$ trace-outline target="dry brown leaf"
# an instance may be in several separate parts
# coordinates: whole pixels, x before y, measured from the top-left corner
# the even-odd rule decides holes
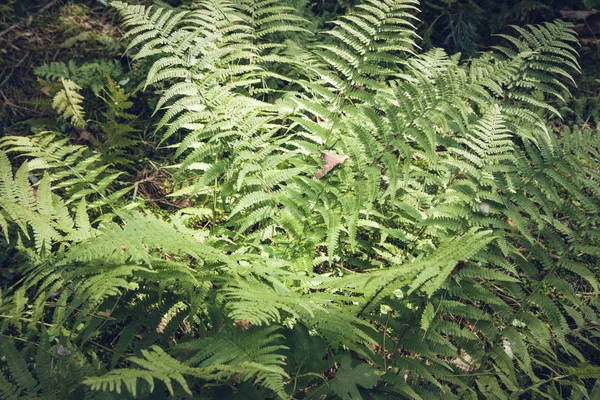
[[[251,321],[245,319],[243,320],[238,320],[234,321],[235,327],[243,331],[245,331],[249,329],[252,325]]]
[[[476,368],[476,364],[475,362],[470,355],[463,350],[461,348],[461,358],[456,358],[450,361],[453,364],[463,371],[468,372],[473,372]]]
[[[321,156],[325,162],[325,166],[320,170],[314,173],[314,175],[318,180],[324,176],[335,167],[341,164],[346,161],[350,157],[347,155],[340,155],[330,152],[321,152]]]

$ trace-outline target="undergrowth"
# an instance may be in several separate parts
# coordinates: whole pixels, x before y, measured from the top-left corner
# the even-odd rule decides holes
[[[141,151],[133,126],[128,93],[107,73],[103,137],[92,150],[56,132],[0,139],[0,245],[16,275],[1,293],[0,397],[5,398],[265,398],[420,399],[597,398],[600,394],[598,348],[600,225],[599,138],[594,130],[573,126],[554,131],[548,121],[561,116],[556,104],[565,100],[572,74],[579,70],[576,39],[569,25],[561,21],[513,28],[492,49],[466,62],[440,49],[419,51],[415,26],[418,3],[411,0],[373,0],[362,2],[319,33],[286,1],[203,0],[188,9],[111,3],[121,16],[133,60],[150,66],[142,86],[156,94],[156,139],[170,155],[169,182],[172,200],[187,199],[173,212],[153,212],[139,197],[140,181],[130,185],[123,177],[130,152]],[[87,124],[76,75],[54,76],[50,69],[71,73],[65,65],[37,71],[55,82],[55,110],[74,126]]]

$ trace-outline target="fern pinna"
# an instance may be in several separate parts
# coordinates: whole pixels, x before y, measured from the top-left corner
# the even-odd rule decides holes
[[[62,238],[49,256],[22,239],[16,248],[27,264],[28,276],[8,290],[11,300],[2,304],[6,335],[72,346],[89,365],[81,390],[108,395],[142,397],[153,393],[171,397],[342,398],[594,398],[600,391],[597,354],[598,296],[598,138],[590,130],[577,128],[553,131],[547,121],[558,113],[551,101],[560,100],[571,73],[578,71],[573,32],[561,21],[514,29],[514,36],[503,35],[496,47],[465,63],[439,49],[419,53],[414,25],[417,3],[409,0],[371,0],[360,3],[321,34],[314,34],[296,9],[283,1],[205,1],[188,10],[113,4],[123,18],[133,57],[151,61],[145,86],[157,93],[158,136],[174,153],[174,196],[188,196],[195,204],[163,219],[134,209],[138,206],[110,196],[111,185],[94,184],[95,193],[72,189],[69,183],[42,191],[63,190],[52,206],[67,209],[73,200],[91,196],[110,205],[112,214],[72,229],[86,232]],[[5,237],[27,220],[11,211],[16,207],[39,214],[36,201],[23,202],[12,188],[33,191],[20,169],[13,179],[9,160],[0,158],[3,177],[1,219]],[[34,378],[28,384],[15,379],[15,363],[2,368],[8,373],[0,388],[7,398],[38,387]],[[31,360],[30,349],[12,345],[10,358]],[[3,145],[4,152],[29,148],[10,137]],[[72,157],[67,163],[76,171],[87,164]],[[77,215],[86,215],[89,199],[81,201]],[[19,151],[34,163],[37,152]]]

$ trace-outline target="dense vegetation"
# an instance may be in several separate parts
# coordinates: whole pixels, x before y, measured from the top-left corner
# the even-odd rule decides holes
[[[416,0],[369,0],[355,4],[321,29],[300,1],[202,0],[185,7],[132,5],[114,0],[109,6],[121,16],[132,70],[111,59],[85,63],[48,63],[35,70],[57,116],[54,121],[29,121],[33,134],[0,138],[0,249],[3,281],[0,296],[0,399],[165,398],[517,399],[600,398],[599,314],[600,226],[600,138],[592,127],[557,123],[579,67],[576,36],[568,23],[559,20],[513,28],[499,35],[494,46],[470,58],[438,48],[420,49]],[[154,134],[144,131],[149,121]]]

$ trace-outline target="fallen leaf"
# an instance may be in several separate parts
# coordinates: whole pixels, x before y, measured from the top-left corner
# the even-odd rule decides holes
[[[335,167],[341,164],[346,161],[350,157],[347,155],[340,155],[330,152],[321,152],[321,156],[325,162],[325,166],[320,170],[314,173],[314,175],[318,180],[324,176]]]
[[[238,320],[234,321],[235,327],[243,331],[245,331],[249,329],[252,325],[251,321],[245,319],[243,320]]]

